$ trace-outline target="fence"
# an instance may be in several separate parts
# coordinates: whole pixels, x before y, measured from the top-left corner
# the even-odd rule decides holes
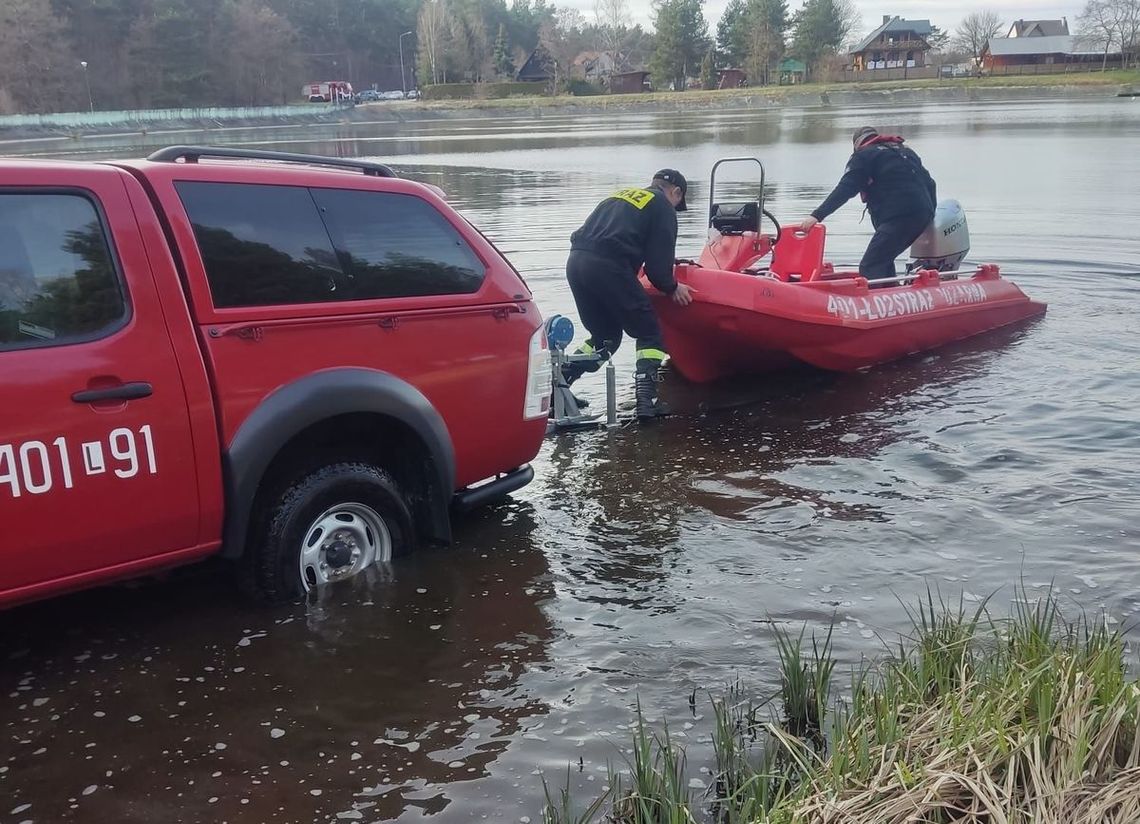
[[[86,127],[104,127],[109,126],[138,127],[146,125],[186,122],[214,121],[218,122],[315,116],[352,107],[349,105],[311,104],[306,106],[249,107],[235,108],[209,107],[174,109],[79,112],[44,114],[8,115],[0,116],[0,129],[8,128],[79,129]]]
[[[1060,62],[1047,64],[997,65],[979,70],[963,71],[960,65],[929,66],[914,68],[901,68],[856,70],[848,66],[842,68],[841,73],[837,72],[834,79],[840,82],[865,82],[944,78],[982,75],[999,77],[1006,76],[1067,74],[1084,74],[1102,71],[1102,59],[1066,63]],[[1108,69],[1120,69],[1120,58],[1109,55]]]
[[[1102,60],[1098,60],[1089,62],[1011,65],[1004,66],[998,65],[985,68],[983,73],[988,76],[1008,76],[1031,75],[1060,74],[1082,74],[1102,72]],[[1108,62],[1108,70],[1120,69],[1120,59],[1115,59],[1110,55]]]
[[[836,78],[839,82],[860,82],[891,81],[921,79],[934,79],[939,77],[940,66],[924,66],[907,68],[909,67],[856,70],[850,67],[844,67],[841,75]]]

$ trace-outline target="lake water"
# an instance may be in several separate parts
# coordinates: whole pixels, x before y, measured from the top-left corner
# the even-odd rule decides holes
[[[0,614],[0,821],[243,822],[540,820],[543,775],[554,786],[570,778],[583,800],[602,787],[608,762],[620,763],[635,705],[689,743],[694,775],[708,762],[709,694],[738,678],[759,696],[771,693],[778,679],[773,625],[822,629],[836,619],[836,654],[848,664],[878,652],[908,626],[905,609],[930,587],[948,599],[1006,614],[1020,584],[1034,598],[1052,584],[1069,611],[1101,612],[1130,632],[1140,614],[1140,413],[1136,300],[1140,289],[1140,100],[1109,99],[840,109],[780,109],[691,114],[513,117],[156,135],[4,144],[2,152],[37,155],[138,156],[169,142],[219,142],[386,160],[404,173],[443,186],[453,203],[496,241],[526,277],[544,314],[575,314],[562,273],[570,235],[597,201],[618,186],[643,185],[660,166],[688,174],[696,209],[681,217],[681,256],[700,252],[708,170],[722,156],[757,155],[768,167],[768,209],[795,223],[821,200],[842,171],[853,129],[868,122],[906,136],[938,180],[940,196],[959,198],[968,212],[975,262],[992,261],[1050,310],[1040,322],[858,374],[797,373],[696,388],[671,375],[662,392],[680,412],[658,426],[551,438],[536,463],[538,479],[511,501],[458,523],[456,547],[419,553],[321,601],[268,611],[247,606],[209,565],[164,579],[81,594]],[[856,261],[871,230],[854,202],[828,220],[830,259]],[[623,401],[632,395],[632,345],[617,357]],[[580,382],[582,395],[601,402],[602,375]]]

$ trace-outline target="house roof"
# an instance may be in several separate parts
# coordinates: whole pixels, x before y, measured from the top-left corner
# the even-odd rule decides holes
[[[863,51],[881,35],[893,32],[912,32],[921,37],[926,37],[932,33],[932,27],[928,19],[918,20],[906,20],[895,16],[871,32],[851,53],[855,53]]]
[[[550,69],[551,62],[550,54],[541,46],[540,46],[533,50],[515,76],[517,80],[523,80],[529,78],[535,80],[547,80],[552,79],[553,73]]]
[[[1045,36],[992,38],[987,45],[987,51],[994,56],[1010,56],[1048,54],[1087,55],[1104,55],[1104,49],[1096,46],[1086,38],[1079,36],[1055,35]],[[1109,56],[1120,55],[1120,50],[1117,46],[1108,51]]]
[[[1008,37],[1036,37],[1069,35],[1067,20],[1061,20],[1018,20],[1013,22]]]
[[[1008,56],[1042,54],[1065,54],[1072,53],[1075,38],[1068,35],[1052,35],[1050,36],[1014,37],[996,37],[989,40],[987,46],[989,53],[994,56]]]

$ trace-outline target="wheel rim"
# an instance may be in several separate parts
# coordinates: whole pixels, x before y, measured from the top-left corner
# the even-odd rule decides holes
[[[391,534],[382,517],[371,507],[357,503],[342,503],[330,508],[316,518],[306,532],[300,554],[300,574],[305,592],[333,582],[349,579],[375,563],[391,561],[392,547]]]

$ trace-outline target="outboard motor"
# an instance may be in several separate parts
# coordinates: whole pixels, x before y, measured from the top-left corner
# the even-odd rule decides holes
[[[910,249],[911,260],[908,266],[908,271],[927,269],[946,271],[956,270],[969,251],[970,245],[966,215],[959,202],[953,199],[945,199],[938,202],[932,223],[914,242]]]

